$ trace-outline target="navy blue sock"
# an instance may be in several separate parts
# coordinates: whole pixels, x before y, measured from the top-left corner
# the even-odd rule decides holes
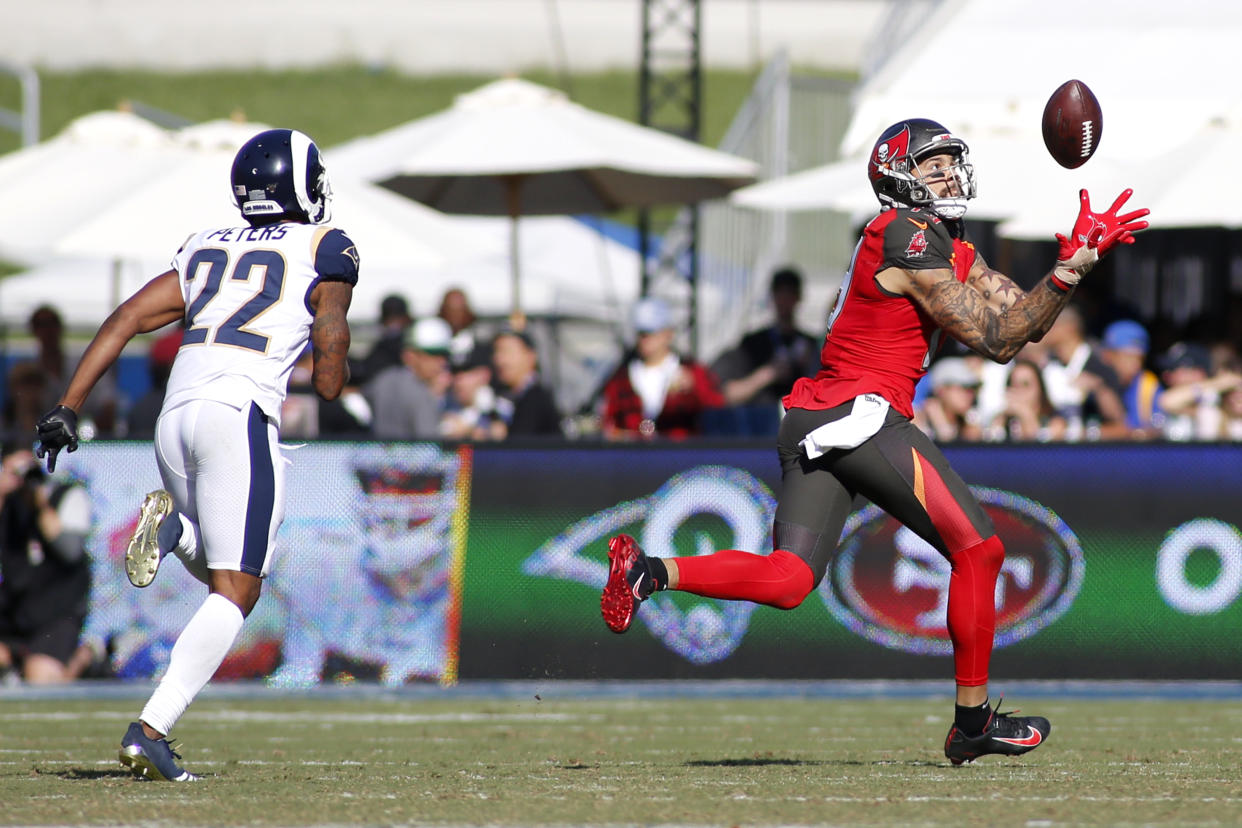
[[[169,553],[180,541],[184,529],[179,512],[173,511],[162,522],[157,532],[157,542],[161,557]]]

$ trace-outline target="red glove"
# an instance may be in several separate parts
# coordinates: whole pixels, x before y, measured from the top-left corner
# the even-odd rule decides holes
[[[1099,259],[1119,244],[1130,244],[1134,242],[1133,234],[1147,228],[1150,223],[1139,220],[1151,212],[1145,208],[1121,216],[1117,213],[1132,194],[1132,189],[1126,188],[1105,213],[1094,213],[1091,209],[1088,190],[1080,190],[1080,212],[1069,237],[1056,233],[1059,246],[1057,266],[1052,279],[1065,289],[1077,283],[1082,274],[1089,271]]]
[[[1134,240],[1132,234],[1147,228],[1150,223],[1140,220],[1151,212],[1146,208],[1122,215],[1117,215],[1120,209],[1133,193],[1132,189],[1127,188],[1118,197],[1106,213],[1094,213],[1091,209],[1088,191],[1084,189],[1080,190],[1080,211],[1069,238],[1057,233],[1056,237],[1060,245],[1059,260],[1067,261],[1078,248],[1085,244],[1097,249],[1099,256],[1106,255],[1116,244],[1131,244]]]

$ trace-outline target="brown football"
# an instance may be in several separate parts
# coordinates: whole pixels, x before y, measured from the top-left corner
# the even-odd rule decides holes
[[[1061,166],[1072,169],[1083,165],[1096,152],[1102,133],[1102,111],[1097,99],[1090,89],[1081,81],[1074,79],[1064,83],[1053,92],[1044,109],[1042,124],[1044,142],[1050,154]]]

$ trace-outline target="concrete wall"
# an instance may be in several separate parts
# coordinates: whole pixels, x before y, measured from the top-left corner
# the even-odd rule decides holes
[[[6,60],[45,68],[132,67],[194,70],[210,67],[302,67],[343,62],[392,67],[412,73],[463,72],[503,73],[537,67],[581,71],[638,66],[642,4],[635,0],[211,0],[0,0],[0,53]],[[708,66],[746,67],[757,65],[784,47],[796,64],[851,69],[859,64],[867,40],[895,0],[703,0],[702,50]]]

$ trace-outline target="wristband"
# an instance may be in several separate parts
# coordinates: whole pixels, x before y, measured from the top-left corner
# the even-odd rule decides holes
[[[1049,275],[1049,284],[1056,290],[1064,294],[1068,294],[1076,284],[1065,280],[1059,275],[1060,267],[1052,271]],[[1067,274],[1072,273],[1077,276],[1075,272],[1066,268]]]

